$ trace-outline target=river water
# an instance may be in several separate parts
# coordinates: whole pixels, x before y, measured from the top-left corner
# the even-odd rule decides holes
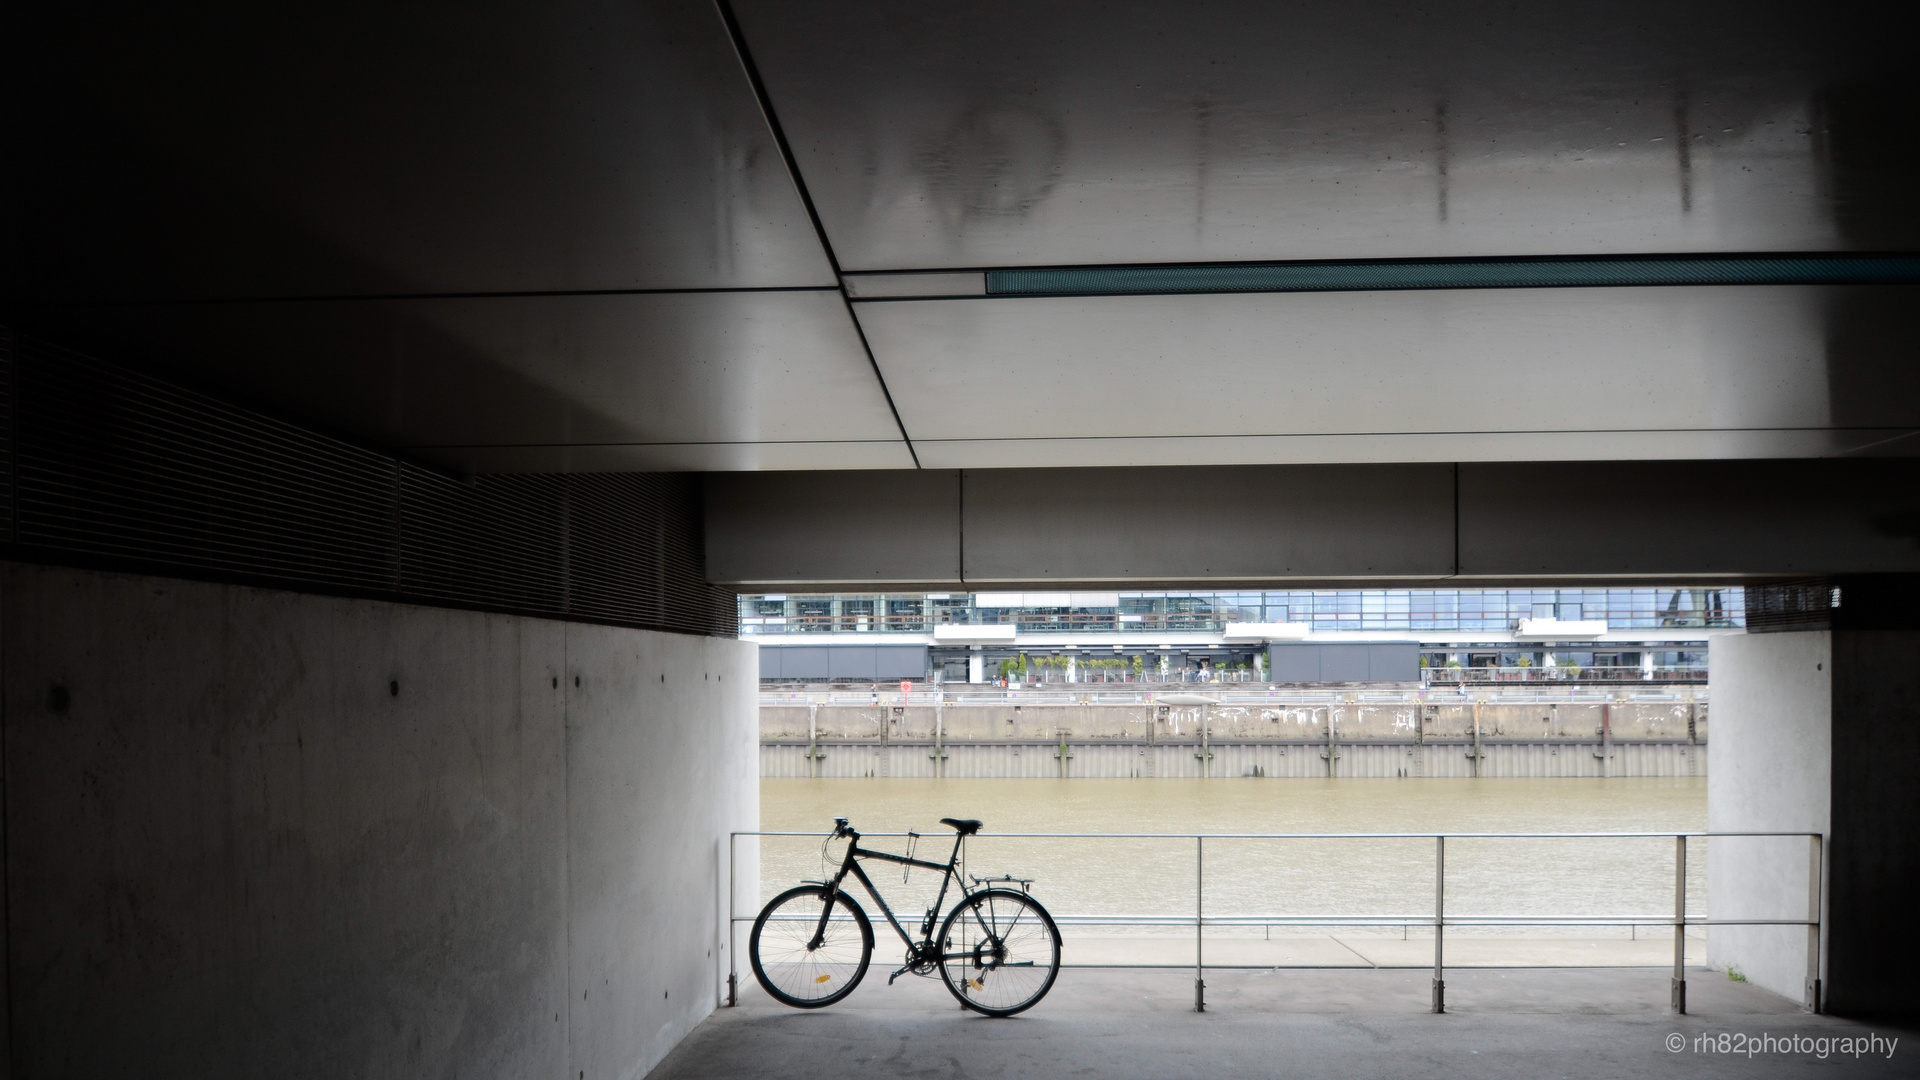
[[[968,870],[978,875],[1034,877],[1033,892],[1057,914],[1192,916],[1195,909],[1196,844],[1193,839],[1081,839],[1005,837],[1005,833],[1685,832],[1706,827],[1705,778],[1328,780],[922,779],[762,779],[762,829],[817,834],[760,840],[763,895],[833,872],[822,859],[822,839],[836,817],[848,817],[881,850],[904,851],[907,840],[875,834],[919,830],[918,856],[943,863],[954,841],[939,817],[979,818],[985,829],[968,846]],[[1445,903],[1448,916],[1672,917],[1676,844],[1670,836],[1626,839],[1449,839],[1446,850]],[[1384,839],[1211,839],[1203,850],[1207,915],[1371,915],[1430,919],[1435,902],[1434,841],[1430,838]],[[868,871],[898,914],[915,913],[929,905],[939,875],[916,869],[905,883],[899,866],[873,862]],[[1705,840],[1693,840],[1688,850],[1688,910],[1705,914]],[[1168,932],[1100,928],[1101,934]],[[836,866],[841,846],[833,844],[828,857]]]

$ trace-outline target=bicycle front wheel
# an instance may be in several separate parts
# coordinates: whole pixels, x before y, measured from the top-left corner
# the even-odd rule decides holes
[[[995,888],[964,898],[946,918],[940,933],[940,971],[948,988],[964,1007],[991,1016],[1011,1016],[1033,1006],[1050,990],[1060,966],[1061,944],[1059,933],[1048,912],[1034,899],[1019,891]]]
[[[873,947],[872,927],[862,908],[843,892],[834,893],[824,886],[808,885],[791,889],[770,901],[755,921],[749,941],[750,964],[757,979],[770,996],[784,1004],[799,1008],[819,1008],[835,1003],[850,994],[866,974]],[[815,934],[820,932],[823,909],[827,909],[824,931],[816,945]]]

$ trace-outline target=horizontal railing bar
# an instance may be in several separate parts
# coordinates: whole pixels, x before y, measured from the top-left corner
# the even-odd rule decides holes
[[[1437,922],[1432,915],[1386,916],[1205,916],[1199,920],[1199,925],[1229,927],[1276,926],[1346,926],[1431,927]],[[1676,921],[1669,917],[1609,917],[1448,916],[1439,921],[1448,926],[1571,926],[1672,927]],[[1061,925],[1166,926],[1189,928],[1196,924],[1196,917],[1171,915],[1053,915],[1054,922]],[[1768,919],[1698,919],[1689,917],[1681,926],[1818,926],[1816,920]],[[812,917],[785,917],[768,920],[775,922],[814,922]],[[732,923],[754,922],[758,916],[732,916]],[[831,922],[852,922],[851,916],[836,916]]]
[[[1553,832],[1497,833],[1484,832],[1434,833],[1381,832],[1375,833],[1012,833],[976,834],[976,838],[1143,839],[1415,839],[1671,839],[1679,836],[1694,839],[1729,838],[1806,838],[1824,835],[1816,832],[1733,831],[1723,832],[1675,830],[1648,832]],[[740,831],[729,834],[734,837],[755,836],[824,838],[828,835],[819,831]],[[910,834],[902,832],[863,832],[862,838],[882,837],[901,838]],[[918,834],[940,836],[945,834]]]
[[[1207,963],[1207,970],[1350,970],[1371,968],[1377,970],[1431,970],[1431,961],[1417,963],[1373,962],[1333,964],[1245,963]],[[1510,962],[1503,962],[1497,965],[1481,963],[1453,965],[1473,969],[1487,969],[1491,968],[1539,970],[1552,969],[1572,969],[1581,970],[1599,968],[1664,969],[1668,963],[1597,963],[1593,964]],[[1174,964],[1162,963],[1078,963],[1063,957],[1061,967],[1080,969],[1132,969],[1193,971],[1193,965],[1189,962]]]

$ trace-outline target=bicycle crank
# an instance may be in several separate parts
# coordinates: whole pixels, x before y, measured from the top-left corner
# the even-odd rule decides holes
[[[937,962],[937,953],[928,942],[914,947],[906,958],[907,964],[891,974],[888,981],[889,986],[901,975],[910,974],[930,976]]]

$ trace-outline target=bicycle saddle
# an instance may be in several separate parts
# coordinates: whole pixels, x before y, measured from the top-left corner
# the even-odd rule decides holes
[[[977,832],[983,825],[979,820],[967,819],[942,818],[939,822],[955,829],[962,835],[971,835]]]

